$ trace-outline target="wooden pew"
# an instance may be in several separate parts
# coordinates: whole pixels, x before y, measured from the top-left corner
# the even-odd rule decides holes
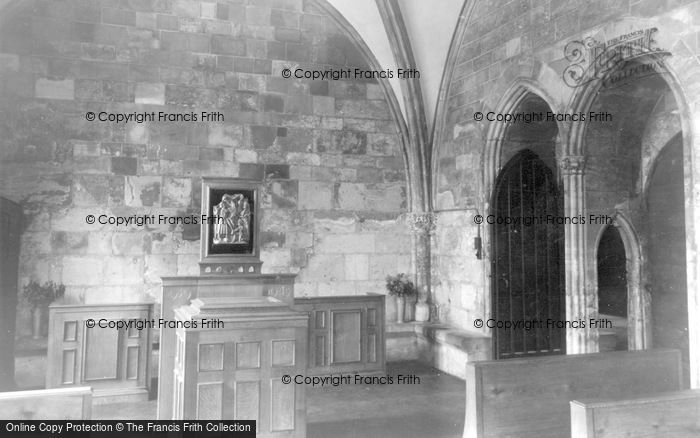
[[[560,438],[570,436],[570,413],[569,402],[576,399],[593,398],[626,397],[681,389],[681,359],[678,350],[660,349],[643,351],[626,351],[577,355],[566,355],[467,363],[466,378],[466,405],[464,438],[538,438],[543,437]]]
[[[92,396],[92,389],[88,387],[73,387],[69,388],[5,392],[0,393],[0,420],[91,420]]]
[[[572,401],[570,405],[572,438],[619,438],[628,437],[661,438],[669,437],[678,438],[695,438],[700,436],[700,390],[687,390],[623,399],[619,398],[604,400],[597,399]]]

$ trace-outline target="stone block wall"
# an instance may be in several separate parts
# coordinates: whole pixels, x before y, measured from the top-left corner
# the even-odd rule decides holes
[[[489,248],[484,246],[484,259],[477,260],[470,242],[459,243],[480,233],[484,236],[491,231],[484,224],[479,231],[473,221],[474,214],[487,215],[492,181],[485,181],[489,159],[484,153],[488,145],[493,146],[495,139],[489,137],[490,121],[474,121],[474,112],[495,111],[509,96],[510,88],[518,79],[547,102],[553,112],[562,113],[571,105],[574,89],[563,82],[563,73],[568,64],[565,55],[566,43],[592,35],[611,39],[635,30],[657,27],[656,41],[659,48],[669,51],[668,63],[676,66],[674,71],[686,81],[695,82],[688,72],[695,71],[695,58],[700,49],[697,31],[689,29],[700,19],[700,1],[685,1],[663,4],[649,0],[579,2],[569,0],[476,2],[462,39],[458,42],[455,63],[447,89],[445,106],[437,117],[437,126],[433,180],[435,208],[439,216],[437,233],[433,243],[433,285],[437,305],[446,320],[468,329],[474,318],[489,314],[488,279]],[[638,125],[634,141],[636,150],[634,160],[630,159],[630,141],[620,141],[621,130],[604,139],[602,126],[583,140],[605,158],[592,157],[592,177],[587,177],[591,213],[609,213],[616,208],[630,209],[625,203],[634,193],[628,186],[610,185],[609,178],[621,178],[621,174],[639,171],[639,160],[645,168],[653,157],[643,148],[641,136],[646,128]],[[641,114],[639,110],[651,108],[648,102],[639,99],[619,100],[614,94],[606,110],[624,118],[658,124],[648,113]],[[613,146],[628,149],[613,151],[616,159],[627,160],[624,165],[602,170],[600,164],[610,165],[612,154],[599,148]],[[595,239],[600,233],[599,227],[590,227],[588,251],[592,259],[595,253]],[[568,141],[568,132],[560,131],[565,136],[557,139],[557,155]],[[688,103],[692,101],[696,92],[686,90]],[[500,165],[507,161],[507,151],[502,151]],[[636,174],[624,178],[634,186]],[[596,172],[604,172],[608,179],[596,178]],[[678,122],[671,122],[675,134]],[[589,267],[595,260],[589,259]]]
[[[352,294],[384,291],[384,276],[409,270],[409,236],[398,218],[406,209],[406,182],[397,131],[378,83],[370,81],[317,81],[282,78],[282,68],[366,67],[353,42],[326,16],[301,0],[241,0],[213,2],[188,0],[123,2],[74,0],[64,1],[38,0],[17,8],[0,29],[0,193],[21,203],[26,216],[21,252],[21,284],[33,279],[58,281],[67,285],[67,295],[83,302],[120,302],[159,299],[160,276],[198,274],[199,234],[197,227],[166,225],[120,227],[86,223],[86,216],[197,215],[200,209],[201,177],[234,177],[262,180],[261,217],[261,249],[264,272],[296,272],[298,295]],[[219,111],[225,121],[115,123],[85,120],[87,112],[128,113],[150,111],[183,114]]]
[[[461,329],[486,333],[487,329],[478,329],[473,326],[474,319],[481,318],[490,313],[489,302],[483,293],[485,280],[481,265],[482,261],[477,259],[473,241],[479,236],[479,230],[472,220],[477,210],[451,210],[437,213],[437,223],[432,243],[432,265],[433,291],[439,320]]]

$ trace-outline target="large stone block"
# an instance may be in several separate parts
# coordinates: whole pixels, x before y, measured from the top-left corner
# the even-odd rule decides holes
[[[342,210],[366,210],[366,201],[368,194],[368,190],[364,184],[345,183],[337,184],[336,194],[336,206]]]
[[[104,205],[107,203],[109,192],[109,177],[100,175],[79,175],[74,178],[71,192],[73,204],[83,206]]]
[[[51,231],[72,231],[93,232],[98,231],[106,226],[98,223],[90,224],[86,223],[86,218],[91,215],[98,217],[102,214],[111,214],[102,206],[96,207],[75,207],[68,209],[63,209],[52,212],[48,224]]]
[[[373,189],[367,192],[366,204],[366,208],[370,210],[389,212],[397,212],[405,210],[406,206],[406,197],[405,186],[397,184],[393,185],[385,184],[373,186]]]
[[[160,205],[161,185],[161,178],[154,176],[130,176],[125,178],[124,195],[125,205],[135,207],[142,207],[146,206],[151,207]]]
[[[298,208],[302,210],[328,210],[332,208],[332,199],[333,187],[331,183],[326,183],[307,181],[299,181]]]
[[[291,165],[321,166],[321,159],[320,155],[311,153],[295,152],[291,152],[287,154],[287,163]]]
[[[371,280],[384,280],[387,275],[394,275],[400,272],[406,272],[407,266],[399,263],[399,259],[394,255],[389,255],[371,254],[369,263],[370,269],[369,275]]]
[[[369,256],[366,254],[349,254],[345,256],[345,275],[347,280],[369,280]]]
[[[154,105],[165,105],[165,84],[161,83],[148,83],[140,82],[136,84],[135,93],[135,103],[139,104]]]
[[[131,256],[113,257],[109,259],[109,263],[105,263],[103,284],[110,285],[135,285],[143,283],[144,264],[143,257]]]
[[[64,284],[72,286],[95,286],[103,284],[104,265],[107,263],[104,258],[95,256],[67,256],[63,258],[61,278]]]
[[[69,100],[73,100],[75,96],[75,84],[73,79],[54,80],[43,78],[36,79],[35,88],[35,96],[38,98],[52,99]]]
[[[367,100],[336,99],[336,113],[340,116],[345,116],[359,118],[388,119],[392,116],[387,105],[384,101],[374,100],[371,101]]]
[[[344,130],[334,134],[333,136],[334,144],[334,150],[346,154],[365,154],[367,151],[367,135],[365,132]]]
[[[298,192],[298,181],[273,181],[270,185],[270,193],[272,205],[275,208],[297,208]]]
[[[342,234],[317,236],[314,245],[314,249],[317,254],[349,254],[372,253],[375,251],[375,235],[367,233],[351,233],[349,234]]]
[[[190,205],[192,198],[192,180],[188,178],[164,177],[163,184],[162,202],[163,207],[186,207]]]
[[[133,157],[111,157],[111,171],[116,175],[136,175],[138,167],[138,160]]]
[[[88,236],[86,233],[78,232],[70,232],[59,231],[51,233],[50,239],[51,251],[55,254],[67,254],[84,253],[88,246]]]
[[[269,248],[265,249],[261,249],[261,260],[264,262],[262,270],[263,273],[285,272],[289,272],[289,268],[291,264],[291,250],[284,248]]]
[[[215,54],[219,54],[241,56],[245,56],[246,52],[246,45],[244,40],[236,39],[230,36],[222,35],[212,35],[211,42],[211,52]]]
[[[167,276],[175,276],[177,273],[177,260],[178,256],[174,254],[150,254],[145,256],[145,267],[144,278],[147,283],[160,284],[161,282],[161,278]]]
[[[199,254],[182,254],[178,255],[177,264],[177,275],[183,276],[186,275],[199,275]]]
[[[145,253],[150,253],[151,241],[150,235],[142,232],[115,232],[112,237],[112,253],[119,256],[126,255],[141,255]]]
[[[314,254],[309,260],[306,268],[301,270],[299,277],[300,282],[312,281],[319,282],[331,282],[340,281],[345,279],[344,268],[344,258],[340,255],[324,255]]]
[[[255,149],[265,149],[269,147],[274,143],[277,136],[277,128],[268,126],[251,126],[250,129],[251,143]]]
[[[87,233],[88,237],[88,244],[87,249],[85,252],[86,254],[106,256],[112,256],[112,241],[113,237],[111,232],[90,232],[92,233]]]

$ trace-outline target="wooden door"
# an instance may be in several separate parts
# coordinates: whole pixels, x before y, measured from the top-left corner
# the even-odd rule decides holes
[[[523,325],[516,329],[494,328],[494,351],[497,359],[548,354],[560,354],[565,352],[564,330],[556,324],[564,320],[563,247],[563,226],[560,222],[561,218],[562,204],[552,172],[533,152],[526,150],[515,156],[503,169],[496,185],[493,214],[486,220],[491,223],[493,248],[492,257],[492,287],[493,323]]]

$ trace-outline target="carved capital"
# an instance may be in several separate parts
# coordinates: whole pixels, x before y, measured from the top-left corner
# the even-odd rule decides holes
[[[585,166],[585,161],[586,161],[584,156],[575,156],[567,156],[561,159],[559,163],[560,168],[563,174],[577,174],[579,175],[583,173]]]
[[[432,232],[436,229],[437,215],[431,212],[422,212],[418,213],[407,213],[405,216],[405,221],[411,231],[415,233],[423,233],[427,234]]]

